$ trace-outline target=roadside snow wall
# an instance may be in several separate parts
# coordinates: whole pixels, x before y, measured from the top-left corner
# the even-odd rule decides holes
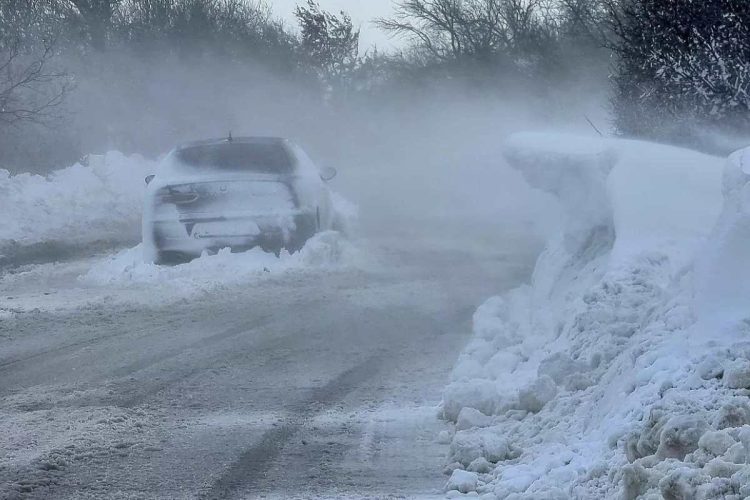
[[[127,157],[118,152],[110,152],[105,155],[89,157],[88,165],[76,164],[70,167],[55,171],[45,177],[26,173],[14,175],[5,170],[0,171],[0,255],[18,248],[42,243],[55,242],[78,246],[100,241],[132,242],[140,240],[140,222],[145,186],[144,177],[154,171],[156,164],[137,155]]]
[[[474,337],[462,353],[444,393],[443,415],[456,423],[447,471],[461,478],[470,473],[477,481],[449,480],[446,490],[475,491],[490,498],[625,498],[662,498],[673,499],[746,498],[750,493],[750,230],[750,153],[737,153],[727,161],[685,150],[642,142],[582,138],[549,134],[523,134],[512,137],[505,146],[506,158],[534,186],[559,198],[562,222],[537,262],[531,284],[485,302],[474,315]]]

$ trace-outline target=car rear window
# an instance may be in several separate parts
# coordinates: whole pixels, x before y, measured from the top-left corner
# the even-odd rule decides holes
[[[264,173],[291,173],[294,168],[294,162],[285,148],[280,144],[227,143],[193,146],[179,150],[176,154],[178,161],[192,167],[237,171],[248,171]]]

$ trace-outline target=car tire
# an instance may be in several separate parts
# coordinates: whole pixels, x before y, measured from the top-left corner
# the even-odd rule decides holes
[[[291,254],[301,250],[305,243],[318,232],[318,213],[297,217],[296,222],[296,230],[292,236],[286,247]]]

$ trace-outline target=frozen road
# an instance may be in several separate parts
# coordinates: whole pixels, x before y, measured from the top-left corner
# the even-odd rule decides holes
[[[19,303],[57,298],[90,292],[73,290],[78,263],[69,263],[69,282],[63,267],[54,279],[38,280],[33,273],[0,293],[0,308],[17,310],[0,317],[0,498],[220,498],[419,497],[439,494],[445,479],[440,473],[447,449],[434,440],[444,424],[436,418],[442,389],[458,353],[469,335],[471,314],[482,300],[526,280],[531,258],[508,241],[503,249],[471,252],[383,241],[373,244],[380,265],[365,270],[289,273],[250,286],[232,286],[172,303],[134,304],[102,296],[82,307],[21,309]]]

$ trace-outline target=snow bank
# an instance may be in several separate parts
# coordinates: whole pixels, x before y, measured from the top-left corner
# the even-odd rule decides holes
[[[750,176],[748,152],[735,154],[724,169],[724,160],[684,150],[640,142],[590,139],[542,134],[525,134],[513,137],[506,146],[507,159],[522,172],[531,185],[559,197],[563,222],[539,259],[531,284],[487,301],[474,315],[474,337],[461,355],[444,395],[444,417],[457,422],[448,471],[464,470],[478,474],[475,486],[466,474],[453,475],[446,488],[501,498],[743,498],[750,495],[750,270]],[[493,464],[483,471],[484,460]]]
[[[697,266],[700,283],[696,290],[699,312],[703,320],[712,322],[720,327],[724,323],[732,323],[746,317],[750,302],[750,266],[748,262],[750,254],[750,150],[742,150],[731,156],[724,175],[723,190],[725,201],[724,211],[711,237],[713,243],[699,259]]]
[[[147,285],[160,287],[162,292],[178,292],[182,295],[207,291],[219,287],[257,280],[268,275],[276,275],[292,270],[317,269],[332,269],[356,265],[359,255],[351,243],[336,232],[331,231],[318,234],[308,241],[301,251],[291,255],[284,250],[279,258],[258,248],[242,253],[231,253],[227,248],[213,255],[206,254],[188,263],[174,266],[161,266],[145,262],[141,244],[93,264],[92,268],[78,279],[84,285],[109,287],[136,287]]]
[[[155,163],[136,155],[127,157],[116,151],[102,156],[91,156],[87,166],[80,164],[56,171],[45,177],[29,174],[10,175],[8,171],[0,170],[0,213],[4,214],[0,222],[0,251],[12,245],[21,246],[50,241],[62,241],[78,245],[104,240],[129,241],[139,238],[143,193],[145,189],[144,177],[155,170]]]

